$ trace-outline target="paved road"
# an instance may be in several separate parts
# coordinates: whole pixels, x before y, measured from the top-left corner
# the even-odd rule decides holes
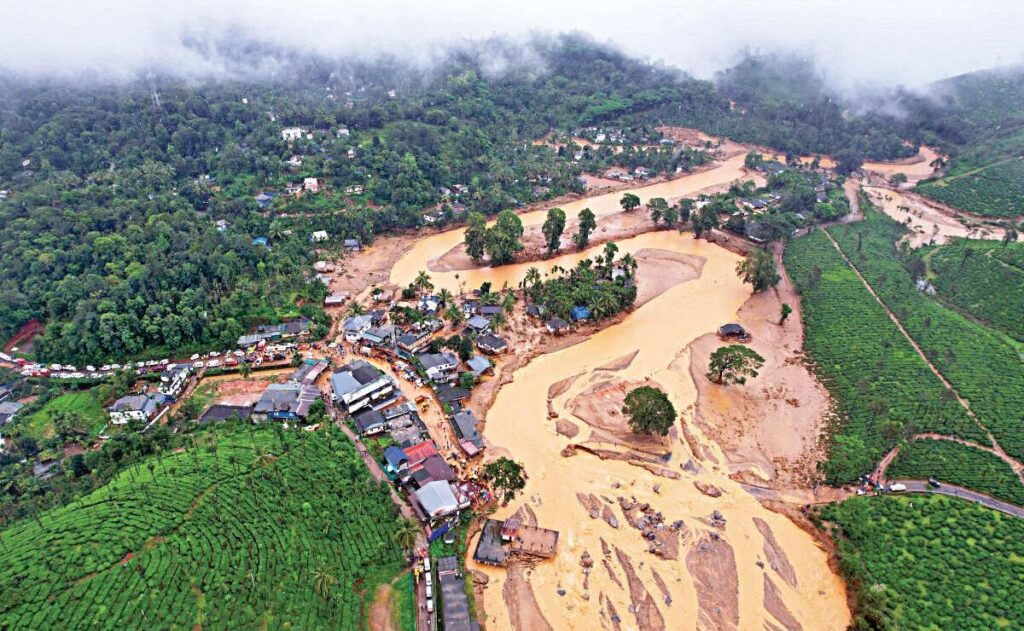
[[[957,486],[944,483],[938,488],[931,487],[927,482],[914,480],[891,480],[890,483],[901,483],[907,485],[907,492],[922,493],[932,493],[955,497],[980,504],[992,509],[1020,518],[1024,518],[1024,507],[1019,506],[995,499],[987,495]]]

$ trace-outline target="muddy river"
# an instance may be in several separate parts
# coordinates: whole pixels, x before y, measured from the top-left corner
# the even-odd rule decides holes
[[[964,238],[997,240],[1003,238],[1004,233],[1003,229],[955,215],[951,212],[941,210],[917,194],[898,191],[889,188],[870,186],[864,186],[863,190],[867,193],[874,204],[893,219],[908,226],[912,233],[908,238],[911,246],[915,248],[927,244],[944,244],[957,237]]]
[[[617,191],[567,202],[560,205],[569,218],[575,218],[583,208],[590,208],[600,222],[600,217],[623,211],[618,202],[626,192],[634,192],[644,204],[652,198],[661,197],[669,200],[693,195],[707,188],[729,184],[735,180],[757,179],[762,184],[764,179],[750,174],[744,170],[744,154],[737,154],[704,171],[655,184]],[[419,270],[426,270],[431,259],[439,257],[463,242],[465,229],[456,229],[418,241],[403,258],[398,261],[392,269],[390,279],[393,284],[405,285],[413,278]],[[548,210],[543,209],[519,215],[524,227],[543,224]],[[505,271],[493,270],[485,273],[504,275]],[[492,283],[499,288],[502,281],[491,278]],[[466,287],[476,287],[471,283],[467,282]]]
[[[512,382],[502,387],[486,416],[485,439],[496,450],[506,451],[524,465],[530,480],[517,502],[499,510],[495,517],[504,518],[524,503],[535,513],[539,525],[560,531],[558,555],[525,572],[525,581],[512,581],[504,569],[467,564],[489,576],[484,605],[489,629],[543,628],[539,615],[554,629],[620,629],[767,628],[843,629],[850,621],[843,584],[827,565],[827,555],[810,536],[785,517],[765,509],[748,491],[728,477],[728,465],[720,447],[701,432],[691,417],[697,391],[689,372],[689,342],[732,320],[751,292],[734,274],[738,256],[713,244],[673,232],[656,232],[619,242],[620,252],[654,249],[676,253],[703,262],[698,277],[672,286],[616,324],[575,345],[534,359],[514,373]],[[571,443],[620,450],[607,435],[573,414],[601,382],[638,384],[649,380],[665,390],[682,417],[662,449],[672,454],[654,467],[671,472],[668,478],[622,460],[602,459],[583,450],[565,458],[562,450]],[[474,287],[484,280],[516,286],[531,265],[546,271],[556,264],[566,267],[595,252],[582,252],[539,263],[432,274],[434,285],[456,291]],[[618,499],[648,504],[663,514],[666,526],[682,519],[677,552],[664,559],[649,552],[651,544],[628,521]],[[394,266],[390,281],[405,285],[431,260],[462,240],[461,229],[423,239]],[[678,197],[742,175],[742,155],[727,162],[727,173],[718,169],[637,190],[641,197]],[[570,214],[588,205],[598,215],[617,212],[621,191],[563,205]],[[549,419],[549,404],[558,417],[579,426],[580,432],[571,440],[556,431],[555,421]],[[612,520],[591,517],[578,495],[590,496]],[[595,561],[587,578],[580,563],[585,552]],[[524,224],[543,222],[543,211],[523,215]],[[535,606],[522,596],[525,584],[534,593]],[[779,418],[779,431],[785,431],[786,418]],[[710,519],[715,510],[725,521]],[[561,381],[563,388],[548,390]]]

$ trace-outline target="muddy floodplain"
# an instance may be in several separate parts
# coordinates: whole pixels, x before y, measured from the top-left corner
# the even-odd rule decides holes
[[[687,234],[657,231],[618,242],[620,253],[660,252],[646,261],[660,278],[641,305],[618,322],[569,347],[538,356],[515,370],[497,393],[485,416],[484,436],[492,452],[507,453],[523,464],[530,478],[522,495],[494,516],[500,520],[525,507],[538,524],[561,532],[555,559],[508,570],[466,562],[470,569],[488,575],[483,604],[488,629],[537,628],[570,629],[660,629],[845,628],[850,619],[844,585],[829,567],[827,555],[809,535],[784,516],[768,510],[730,475],[729,457],[707,429],[715,421],[705,413],[700,424],[693,417],[698,392],[691,372],[691,343],[737,317],[751,293],[734,274],[738,255]],[[626,388],[647,383],[664,389],[681,415],[677,424],[666,438],[632,441],[617,410]],[[421,240],[392,268],[391,281],[402,286],[463,238],[458,230]],[[433,274],[434,285],[457,291],[486,280],[515,287],[531,264]],[[536,265],[544,270],[556,263],[566,267],[590,253],[583,251]],[[645,261],[638,271],[643,294]]]

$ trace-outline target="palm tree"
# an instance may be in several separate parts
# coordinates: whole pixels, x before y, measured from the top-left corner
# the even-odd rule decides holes
[[[407,518],[400,518],[397,523],[397,527],[393,535],[395,543],[401,548],[407,552],[412,552],[419,538],[421,532],[419,526],[414,522]]]
[[[541,281],[541,275],[537,267],[530,267],[527,271],[521,284],[521,286],[524,291],[529,287],[531,288]]]
[[[349,314],[352,316],[357,316],[364,315],[366,311],[364,306],[357,302],[352,302],[349,309]]]
[[[313,588],[314,592],[324,599],[328,599],[332,588],[339,580],[327,570],[327,568],[321,566],[313,571]]]
[[[499,329],[503,329],[507,324],[507,320],[503,312],[499,312],[493,317],[492,322],[494,328]]]
[[[447,306],[453,297],[450,291],[446,288],[442,288],[438,293],[438,299],[441,306]]]
[[[632,278],[638,265],[637,261],[628,251],[620,260],[621,263],[626,273],[627,278]]]
[[[432,290],[434,286],[429,275],[426,271],[420,270],[412,284],[418,291],[428,291]]]
[[[239,372],[242,378],[246,379],[250,376],[251,372],[251,368],[250,364],[246,361],[239,362]]]
[[[453,305],[453,306],[448,307],[444,313],[445,316],[455,327],[463,321],[463,315],[461,311]]]

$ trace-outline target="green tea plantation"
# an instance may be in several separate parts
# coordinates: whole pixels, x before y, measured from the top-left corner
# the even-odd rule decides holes
[[[348,439],[334,429],[311,433],[250,426],[201,431],[182,449],[130,467],[105,486],[71,504],[16,523],[0,533],[0,629],[360,629],[375,586],[402,570],[403,551],[394,542],[398,514],[385,488],[372,479]]]
[[[837,543],[841,570],[858,602],[853,629],[886,629],[967,630],[1018,629],[1024,627],[1024,520],[957,499],[926,495],[859,497],[823,507],[818,513]]]

